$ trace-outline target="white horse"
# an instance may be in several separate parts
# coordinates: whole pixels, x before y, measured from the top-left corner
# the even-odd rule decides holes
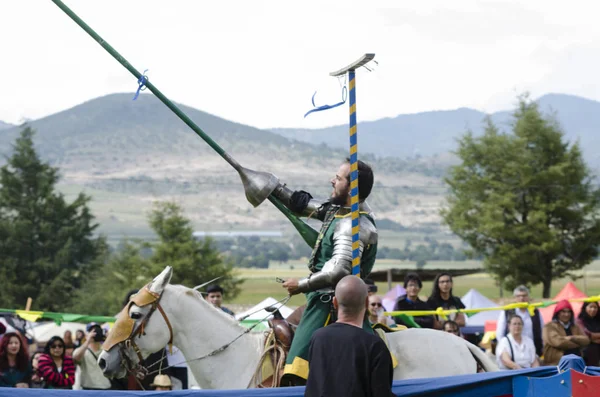
[[[233,318],[205,301],[197,291],[183,286],[169,284],[172,274],[172,267],[168,267],[147,286],[149,292],[126,306],[120,314],[103,347],[98,362],[106,377],[122,377],[143,358],[162,349],[171,342],[181,350],[196,380],[203,389],[239,389],[257,386],[251,381],[263,351],[265,340],[264,333],[250,333]],[[476,346],[452,334],[428,329],[408,329],[386,334],[391,353],[397,358],[398,364],[394,371],[394,380],[414,378],[423,378],[471,374],[477,373],[477,360],[485,371],[498,371],[497,366]]]

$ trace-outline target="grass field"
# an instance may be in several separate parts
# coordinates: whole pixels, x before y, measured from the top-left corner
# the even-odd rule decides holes
[[[246,279],[242,286],[242,294],[227,303],[246,305],[255,304],[270,296],[276,299],[283,299],[287,294],[280,284],[275,281],[276,277],[284,278],[293,277],[299,278],[304,277],[308,274],[306,267],[306,261],[292,261],[284,264],[274,263],[267,269],[236,269],[237,276]],[[473,287],[491,300],[500,300],[500,292],[494,281],[488,274],[481,273],[454,278],[454,295],[463,296]],[[575,285],[588,296],[600,294],[600,261],[594,261],[582,271],[577,273],[583,277],[574,281]],[[482,265],[476,261],[466,261],[464,262],[429,262],[425,267],[434,268],[478,268]],[[414,263],[403,263],[399,261],[379,260],[374,270],[392,267],[401,268],[415,268]],[[551,297],[555,296],[570,279],[563,279],[554,281],[552,286]],[[541,284],[533,287],[532,296],[534,300],[542,300],[542,288]],[[303,295],[292,297],[288,305],[293,307],[303,304],[305,300]],[[432,282],[425,282],[422,291],[422,295],[427,296],[432,290]],[[387,283],[377,283],[381,296],[388,291]],[[504,291],[504,300],[509,299],[513,291]]]
[[[127,194],[109,192],[79,185],[63,184],[60,189],[70,201],[82,190],[94,197],[91,206],[94,214],[99,214],[97,221],[101,224],[100,231],[108,237],[110,243],[115,246],[125,237],[152,240],[155,236],[148,226],[145,211],[150,209],[150,203],[144,208],[140,208],[137,203],[129,199]],[[227,303],[239,305],[254,305],[269,296],[281,300],[287,295],[280,283],[275,282],[275,278],[304,277],[309,273],[306,267],[307,259],[279,263],[272,263],[268,269],[236,269],[238,277],[245,279],[240,295]],[[403,249],[409,240],[414,248],[419,244],[426,244],[425,237],[435,240],[439,243],[448,243],[459,249],[462,244],[459,238],[448,232],[441,231],[437,232],[397,231],[381,230],[379,238],[380,246]],[[500,290],[489,275],[481,273],[455,278],[454,289],[455,296],[463,296],[469,289],[474,288],[492,300],[500,299]],[[575,281],[576,286],[588,295],[600,294],[600,261],[595,261],[586,267],[579,275],[585,276]],[[481,263],[477,261],[450,262],[444,261],[429,261],[425,267],[431,269],[452,269],[481,268]],[[415,269],[415,262],[379,259],[373,270],[383,270],[389,268]],[[553,284],[551,294],[552,298],[569,280],[556,280]],[[292,297],[288,305],[297,306],[304,303],[304,295]],[[538,285],[533,288],[532,295],[534,299],[541,299],[542,286]],[[288,225],[284,232],[284,241],[297,233]],[[422,296],[427,296],[431,290],[431,282],[425,282],[422,291]],[[387,283],[377,283],[382,296],[388,289]],[[504,298],[510,298],[512,291],[504,291]],[[232,229],[247,230],[242,224]]]
[[[89,206],[99,225],[97,232],[107,236],[109,244],[116,247],[123,238],[141,239],[152,242],[156,237],[148,224],[147,216],[152,207],[152,199],[165,199],[169,197],[157,195],[150,191],[141,199],[137,196],[126,193],[120,193],[99,189],[81,184],[63,182],[56,187],[64,194],[67,201],[73,201],[81,191],[92,197]],[[428,245],[426,238],[436,240],[439,244],[448,243],[458,249],[462,244],[458,237],[440,228],[440,231],[423,231],[405,230],[399,231],[383,230],[379,231],[379,246],[384,247],[403,249],[409,240],[413,248],[420,244]],[[186,212],[186,216],[190,216],[195,230],[256,230],[255,226],[235,223],[215,227],[196,223],[193,216],[196,212],[195,208],[190,207],[187,201],[180,202]],[[298,234],[284,218],[274,218],[281,220],[280,224],[268,228],[283,232],[283,240],[289,241]]]

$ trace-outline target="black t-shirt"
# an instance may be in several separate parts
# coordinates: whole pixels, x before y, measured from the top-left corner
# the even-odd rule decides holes
[[[435,310],[435,308],[431,308],[428,303],[424,302],[417,298],[417,301],[412,301],[407,298],[407,295],[403,295],[398,298],[393,310],[396,311],[424,311]],[[415,316],[413,319],[417,324],[423,328],[434,328],[434,316]],[[394,317],[395,322],[401,325],[410,326],[402,321],[401,317]]]
[[[455,296],[450,296],[449,300],[445,300],[440,297],[430,297],[427,302],[431,309],[432,310],[436,310],[439,306],[446,310],[459,309],[464,309],[465,307],[461,299]],[[458,314],[452,314],[447,316],[449,320],[455,320]]]
[[[395,396],[391,390],[393,375],[393,369],[390,352],[379,336],[367,332],[360,328],[351,325],[340,323],[334,323],[313,333],[309,349],[309,374],[305,391],[305,397],[327,397],[331,396],[358,397],[382,397]]]
[[[455,296],[451,296],[448,300],[445,300],[440,297],[430,297],[426,303],[434,310],[441,306],[444,310],[457,309],[464,309],[465,307],[461,299]]]

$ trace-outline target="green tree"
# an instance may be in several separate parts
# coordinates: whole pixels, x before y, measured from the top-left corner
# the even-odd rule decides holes
[[[286,244],[270,241],[270,243],[275,247],[268,251],[269,259],[277,261],[284,263],[288,261],[290,258],[289,252],[290,250],[289,246],[286,246]]]
[[[430,249],[425,246],[421,244],[411,253],[410,260],[416,261],[416,265],[417,269],[422,269],[426,265],[427,261],[431,259],[431,253]]]
[[[153,255],[151,259],[153,272],[157,275],[168,265],[173,267],[173,274],[172,283],[185,285],[191,287],[205,283],[217,277],[222,277],[217,282],[224,288],[226,297],[233,298],[239,293],[239,286],[243,281],[234,278],[232,263],[217,250],[212,240],[207,238],[201,241],[196,240],[193,235],[193,231],[190,220],[185,217],[182,210],[176,203],[170,202],[157,202],[149,217],[149,223],[159,238],[159,242],[153,245]]]
[[[113,253],[99,266],[87,275],[83,288],[77,291],[70,307],[71,312],[95,315],[116,315],[122,308],[127,293],[132,290],[139,289],[153,279],[158,274],[152,273],[151,263],[141,255],[142,242],[123,240],[119,245],[119,250]]]
[[[32,297],[34,310],[59,311],[69,305],[70,295],[81,286],[84,276],[106,250],[105,240],[101,237],[94,238],[93,234],[97,226],[88,206],[89,197],[80,193],[71,204],[67,202],[63,194],[54,191],[60,175],[57,169],[42,161],[35,150],[33,142],[34,130],[25,126],[13,146],[12,156],[7,159],[7,164],[0,169],[0,300],[5,307],[23,307],[28,297]]]
[[[443,243],[439,246],[438,251],[438,259],[441,260],[455,260],[454,256],[455,252],[454,247],[451,245],[447,243]]]
[[[483,136],[476,138],[469,132],[461,138],[457,153],[462,163],[452,168],[446,180],[450,188],[447,208],[440,211],[444,220],[456,234],[470,245],[472,254],[483,256],[485,267],[506,287],[511,289],[518,284],[543,284],[543,298],[550,297],[552,280],[567,276],[574,277],[573,272],[591,262],[597,253],[597,246],[600,242],[600,224],[597,218],[600,194],[592,184],[592,177],[584,161],[578,144],[569,145],[563,141],[563,132],[554,118],[542,115],[536,103],[523,96],[514,114],[512,133],[501,133],[489,119]]]

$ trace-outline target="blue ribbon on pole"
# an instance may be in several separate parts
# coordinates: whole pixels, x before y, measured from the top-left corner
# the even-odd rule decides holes
[[[134,100],[136,100],[138,98],[140,91],[144,90],[146,88],[145,84],[148,79],[146,75],[144,74],[149,70],[147,69],[146,69],[138,80],[138,88],[133,99]]]
[[[342,90],[342,101],[333,105],[323,105],[319,107],[316,107],[314,100],[316,94],[316,90],[312,97],[312,103],[315,108],[307,112],[304,116],[304,118],[309,114],[315,112],[331,109],[339,106],[345,103],[347,98],[347,88],[345,85]]]

